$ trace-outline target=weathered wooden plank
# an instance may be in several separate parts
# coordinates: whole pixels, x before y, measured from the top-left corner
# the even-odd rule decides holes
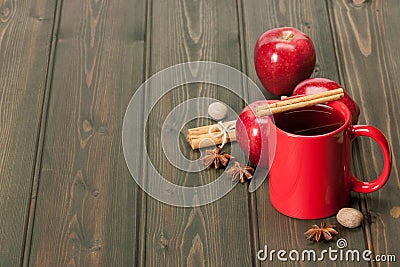
[[[326,3],[322,1],[268,1],[264,0],[252,1],[243,0],[243,8],[244,30],[247,72],[250,77],[262,88],[254,70],[253,52],[254,46],[259,36],[269,29],[278,27],[289,26],[297,28],[309,35],[313,41],[317,55],[317,62],[313,77],[325,77],[339,82],[338,68],[335,56],[335,51]],[[255,218],[253,228],[258,229],[258,236],[255,236],[255,243],[254,252],[263,249],[267,244],[269,251],[283,249],[287,251],[295,249],[301,252],[307,249],[313,249],[318,253],[330,247],[337,249],[335,242],[315,244],[305,239],[304,233],[312,224],[324,221],[336,223],[335,217],[319,220],[298,220],[286,217],[275,210],[270,203],[268,180],[256,191],[252,204],[253,218]],[[339,227],[340,237],[347,239],[350,249],[365,249],[363,230],[359,228],[354,230],[347,230]],[[341,265],[346,265],[348,262],[331,261],[326,257],[320,264],[324,266]],[[275,254],[273,266],[286,265],[288,262],[279,262]],[[315,266],[315,263],[305,261],[296,263],[303,266]],[[268,265],[272,263],[268,260],[256,263],[262,265]],[[274,97],[269,92],[265,94],[269,99]],[[358,206],[357,197],[352,205]],[[351,96],[353,91],[349,90]]]
[[[1,212],[0,221],[0,266],[17,266],[21,264],[24,251],[26,229],[34,172],[38,138],[41,120],[43,101],[45,94],[46,80],[52,31],[54,19],[55,1],[20,1],[12,0],[10,1],[0,1],[0,71],[1,75],[0,82],[0,208]]]
[[[139,192],[126,167],[122,151],[121,132],[124,112],[130,98],[143,80],[143,64],[145,21],[145,3],[138,1],[116,0],[118,1],[64,1],[62,11],[51,88],[52,92],[49,105],[48,117],[43,150],[43,157],[30,257],[30,266],[132,266],[136,264],[137,234],[138,220],[136,216]]]
[[[399,133],[398,106],[400,102],[399,91],[400,79],[398,74],[400,70],[399,64],[400,56],[399,50],[400,40],[397,35],[400,30],[399,20],[400,8],[398,1],[385,1],[329,1],[332,8],[331,18],[336,32],[336,42],[338,58],[341,62],[341,76],[346,86],[353,94],[355,99],[360,105],[361,110],[360,123],[376,126],[386,135],[392,148],[392,172],[388,182],[380,191],[366,195],[366,207],[370,215],[370,237],[368,241],[368,247],[377,254],[394,254],[398,257],[398,247],[400,219],[399,204],[400,200],[399,191]],[[363,138],[358,141],[359,151],[355,158],[356,175],[367,180],[371,180],[379,174],[383,165],[383,161],[379,147],[371,139]],[[396,266],[395,262],[384,266]]]
[[[248,216],[247,187],[239,185],[222,199],[205,206],[190,208],[181,208],[163,204],[149,197],[147,201],[146,250],[145,266],[249,266],[252,262],[251,240]],[[231,0],[221,1],[167,1],[155,0],[152,5],[151,50],[151,74],[178,63],[200,60],[215,61],[240,69],[240,54],[236,2]],[[222,172],[211,169],[195,173],[179,171],[168,162],[161,149],[160,130],[167,115],[176,106],[189,99],[202,96],[220,99],[238,112],[242,109],[242,102],[224,89],[219,87],[207,84],[192,84],[180,87],[164,96],[154,108],[148,122],[148,151],[155,167],[167,180],[177,184],[187,186],[204,185],[216,179]],[[195,159],[200,156],[197,151],[191,151],[190,146],[181,138],[181,152],[188,158]],[[189,126],[200,125],[211,122],[204,120],[197,120],[189,123]],[[191,108],[199,110],[208,108],[199,104]],[[170,131],[178,134],[179,129],[171,127]],[[229,146],[223,149],[229,151]]]

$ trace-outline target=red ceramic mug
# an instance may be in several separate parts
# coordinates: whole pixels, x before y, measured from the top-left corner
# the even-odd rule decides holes
[[[276,209],[287,216],[303,219],[317,219],[331,216],[337,213],[339,209],[348,205],[350,198],[350,191],[365,193],[373,192],[381,188],[386,182],[390,174],[391,164],[391,156],[388,143],[384,135],[377,129],[371,126],[357,125],[351,125],[351,114],[346,105],[339,101],[335,101],[327,104],[304,108],[298,110],[274,115],[276,135],[276,151],[269,171],[270,197],[271,202]],[[378,178],[370,182],[363,182],[351,174],[352,154],[351,142],[358,136],[367,136],[373,138],[381,147],[384,159],[383,171]]]

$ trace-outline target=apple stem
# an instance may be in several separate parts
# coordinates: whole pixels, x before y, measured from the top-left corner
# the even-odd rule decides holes
[[[289,40],[293,38],[294,36],[294,34],[292,33],[288,34],[284,39],[285,40]]]

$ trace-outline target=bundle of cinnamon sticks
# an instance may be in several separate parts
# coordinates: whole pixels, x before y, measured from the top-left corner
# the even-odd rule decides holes
[[[195,128],[188,129],[187,139],[191,146],[193,150],[206,147],[222,144],[223,140],[223,134],[221,131],[222,127],[218,127],[218,124],[209,125]],[[235,131],[226,131],[226,142],[236,141],[236,135]],[[222,123],[225,128],[229,125],[236,123],[236,121],[227,121],[229,122]],[[210,129],[213,135],[209,133]]]

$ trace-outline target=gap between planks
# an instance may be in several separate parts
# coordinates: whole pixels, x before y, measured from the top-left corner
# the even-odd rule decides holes
[[[136,221],[137,228],[136,231],[136,253],[135,266],[146,266],[146,245],[147,215],[146,211],[147,209],[147,195],[139,187],[138,191],[137,202],[137,207],[138,215]],[[152,32],[151,34],[152,24],[153,4],[152,0],[146,0],[145,31],[145,40],[143,58],[143,71],[144,69],[143,80],[145,81],[150,77],[151,67],[151,40]],[[144,177],[147,172],[147,167],[144,159],[142,162],[142,177]],[[143,102],[146,107],[148,104],[146,98],[147,92],[143,96]],[[143,144],[148,138],[148,131],[146,131],[146,135],[144,137]]]
[[[45,84],[44,95],[42,105],[42,109],[40,117],[38,130],[39,132],[36,144],[36,151],[34,169],[29,204],[26,215],[27,219],[25,229],[24,240],[22,254],[20,258],[20,265],[25,267],[29,266],[31,246],[34,223],[36,207],[36,200],[38,191],[42,161],[44,138],[46,128],[49,102],[51,87],[51,83],[53,75],[55,55],[57,44],[59,27],[61,19],[61,13],[63,0],[58,0],[55,4],[53,25],[51,33],[50,48],[48,57],[47,70]]]
[[[252,266],[259,266],[260,262],[257,259],[256,252],[260,245],[258,229],[258,217],[256,195],[256,191],[253,194],[248,191],[249,185],[246,185],[247,197],[247,203],[249,230],[251,246],[251,252]],[[236,6],[238,21],[239,42],[240,52],[239,58],[240,56],[241,71],[246,75],[248,75],[248,67],[246,59],[247,59],[245,33],[244,6],[243,0],[236,0]],[[243,86],[243,97],[248,98],[248,87],[246,82],[242,80]]]
[[[329,22],[331,30],[333,42],[334,42],[334,49],[336,60],[336,64],[337,70],[339,77],[339,83],[343,86],[344,82],[344,71],[342,67],[341,67],[343,62],[341,59],[340,51],[338,49],[338,38],[335,24],[335,20],[334,9],[330,0],[326,0],[326,4]],[[363,195],[361,196],[358,192],[359,202],[359,208],[363,214],[367,214],[369,217],[366,221],[369,223],[364,224],[363,230],[364,234],[365,246],[369,250],[374,251],[372,236],[371,228],[370,223],[370,215],[366,197],[368,196]],[[356,139],[355,141],[356,147],[359,151],[359,146]],[[370,266],[376,266],[376,264],[371,261]]]

